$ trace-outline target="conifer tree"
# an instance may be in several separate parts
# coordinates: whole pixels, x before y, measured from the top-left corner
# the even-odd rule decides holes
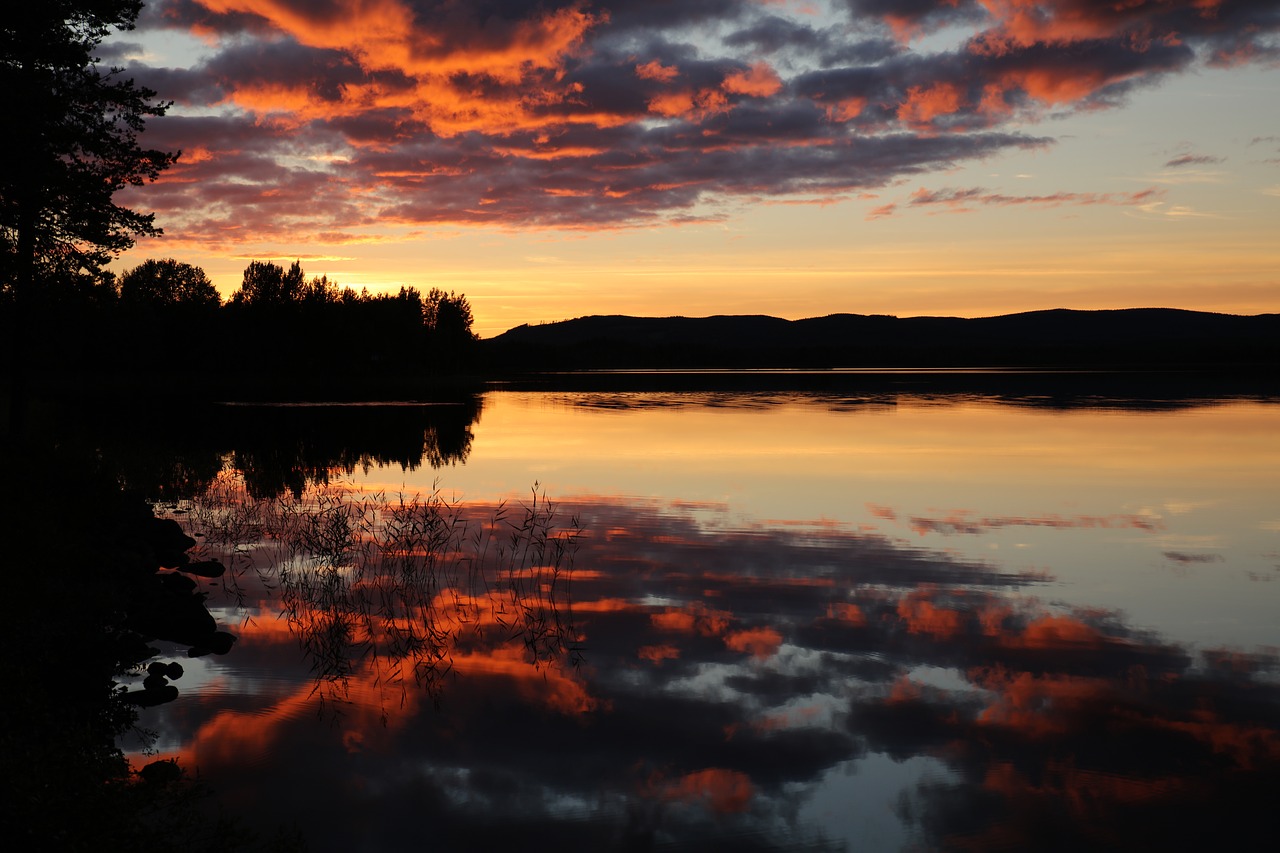
[[[138,0],[43,0],[12,4],[0,20],[0,112],[4,117],[4,130],[0,134],[0,291],[21,298],[45,283],[83,276],[98,277],[104,264],[132,245],[137,236],[158,234],[153,214],[136,212],[115,203],[114,196],[122,188],[151,181],[176,160],[177,154],[142,148],[137,139],[148,118],[163,115],[169,105],[156,100],[156,93],[124,77],[122,69],[101,66],[95,52],[111,31],[132,29],[142,5]]]

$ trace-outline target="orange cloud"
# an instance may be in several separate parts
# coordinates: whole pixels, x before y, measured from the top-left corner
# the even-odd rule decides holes
[[[742,772],[719,768],[710,768],[685,775],[681,779],[666,786],[665,794],[668,798],[703,804],[717,814],[743,813],[749,808],[750,802],[755,795],[755,790],[748,776]]]
[[[658,630],[691,634],[696,633],[707,637],[723,635],[728,628],[732,617],[730,613],[709,609],[700,603],[694,603],[686,609],[669,608],[657,613],[652,613],[650,617],[653,624]]]
[[[589,693],[585,685],[579,677],[556,666],[543,666],[536,669],[530,665],[527,651],[522,642],[516,640],[502,647],[454,656],[454,665],[463,671],[500,676],[508,680],[526,703],[535,707],[541,706],[568,716],[587,714],[600,707],[600,702]]]
[[[964,93],[958,84],[947,82],[940,82],[929,85],[910,87],[905,100],[898,108],[897,113],[899,120],[914,126],[928,125],[937,117],[957,113],[964,103]]]
[[[765,62],[756,62],[748,70],[731,73],[724,80],[722,87],[726,92],[756,97],[769,97],[781,90],[783,84],[777,73]]]
[[[258,15],[305,46],[349,52],[369,71],[389,71],[407,76],[393,87],[377,80],[343,85],[340,99],[322,98],[305,85],[243,84],[233,87],[224,100],[253,111],[290,112],[298,126],[312,119],[362,114],[374,109],[407,109],[444,136],[481,128],[493,130],[539,127],[566,121],[562,115],[553,122],[538,114],[541,107],[570,99],[579,88],[558,81],[565,59],[578,48],[589,31],[608,17],[573,7],[545,11],[514,22],[454,22],[453,27],[427,28],[418,25],[410,8],[400,0],[337,0],[325,11],[276,0],[208,0],[202,4],[216,13],[238,12]],[[470,77],[494,80],[517,90],[481,91],[464,81]]]
[[[600,613],[623,612],[639,610],[640,606],[626,600],[618,598],[605,598],[594,600],[574,602],[573,607],[574,612],[589,613]],[[575,580],[584,580],[584,578],[576,578],[575,572]]]
[[[845,602],[839,602],[828,605],[828,618],[840,621],[855,627],[865,627],[867,623],[866,616],[858,605]]]
[[[996,691],[995,701],[978,715],[979,724],[1015,728],[1028,737],[1041,738],[1063,733],[1074,725],[1072,713],[1097,703],[1113,688],[1109,679],[1053,674],[1038,675],[1026,672],[1010,673],[988,671],[980,674],[979,683],[988,689]]]
[[[1013,86],[1019,88],[1029,96],[1049,105],[1060,105],[1080,100],[1096,92],[1106,85],[1124,79],[1126,75],[1115,74],[1101,68],[1084,68],[1077,66],[1070,68],[1033,68],[1007,72],[1002,78],[1003,87],[1006,91]]]
[[[678,67],[672,66],[665,66],[657,59],[635,66],[636,75],[642,79],[662,82],[669,82],[679,75]]]
[[[1089,40],[1116,37],[1152,13],[1150,6],[1157,5],[1140,0],[1128,0],[1107,4],[1097,4],[1066,2],[1045,3],[1038,0],[978,0],[998,22],[993,32],[999,40],[1022,47],[1038,44],[1068,44]],[[1206,0],[1159,0],[1159,6],[1194,5],[1207,11]],[[1207,4],[1216,4],[1220,0],[1207,0]]]
[[[744,630],[729,634],[724,637],[724,642],[729,649],[740,652],[749,653],[757,659],[766,659],[775,654],[783,639],[780,633],[771,627],[764,627]]]
[[[696,91],[684,90],[662,93],[650,99],[648,103],[648,110],[662,116],[692,120],[698,120],[712,114],[726,111],[729,107],[728,97],[718,89],[707,88]]]
[[[642,660],[646,660],[652,662],[658,666],[665,660],[679,659],[680,655],[680,651],[677,647],[669,645],[651,645],[641,647],[638,651],[638,657]]]
[[[848,122],[860,116],[868,105],[868,99],[864,97],[848,97],[826,107],[826,114],[829,121],[840,123]]]
[[[1003,643],[1008,646],[1035,649],[1086,648],[1095,649],[1102,647],[1104,637],[1097,629],[1069,616],[1047,615],[1028,624],[1021,634],[1004,638]]]
[[[216,13],[238,12],[256,14],[305,45],[352,51],[371,69],[392,69],[416,75],[447,76],[462,73],[485,74],[505,82],[519,82],[532,69],[557,68],[565,54],[578,46],[588,31],[608,17],[569,7],[544,12],[508,25],[498,35],[501,25],[494,20],[485,25],[434,29],[418,26],[411,8],[401,0],[334,0],[322,11],[306,5],[277,0],[202,0],[202,5]]]
[[[929,599],[938,593],[935,587],[924,586],[911,592],[900,600],[897,613],[905,622],[909,632],[915,634],[927,634],[939,640],[943,640],[957,636],[963,624],[962,614],[957,611],[936,606]]]

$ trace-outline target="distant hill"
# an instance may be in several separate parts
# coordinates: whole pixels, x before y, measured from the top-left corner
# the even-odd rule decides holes
[[[760,315],[725,315],[699,318],[669,317],[592,316],[535,326],[523,325],[481,342],[484,360],[492,366],[534,370],[730,367],[757,368],[1025,366],[1030,367],[1236,367],[1241,369],[1280,366],[1280,314],[1246,316],[1157,308],[1088,311],[1057,309],[980,318],[926,317],[838,314],[795,321]]]

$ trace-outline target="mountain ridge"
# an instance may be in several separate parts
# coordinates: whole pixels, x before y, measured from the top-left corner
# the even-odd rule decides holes
[[[1144,308],[1090,310],[1057,308],[973,318],[839,313],[791,320],[761,314],[651,317],[624,315],[592,315],[540,325],[523,324],[480,343],[496,360],[523,364],[530,369],[586,369],[648,367],[778,367],[951,366],[959,364],[1001,366],[1203,366],[1280,364],[1280,314],[1242,315],[1184,309]]]

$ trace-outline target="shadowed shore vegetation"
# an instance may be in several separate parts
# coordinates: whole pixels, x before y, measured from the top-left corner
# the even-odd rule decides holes
[[[220,570],[213,562],[193,563],[185,551],[195,543],[175,522],[160,520],[136,490],[123,489],[112,464],[52,443],[5,444],[0,456],[10,486],[0,496],[0,533],[5,541],[8,591],[16,603],[5,628],[14,645],[1,668],[11,692],[0,713],[0,763],[6,768],[0,799],[0,821],[9,849],[80,851],[119,850],[301,850],[292,832],[262,835],[247,831],[235,816],[221,812],[211,791],[173,761],[153,761],[140,768],[131,767],[119,745],[121,737],[151,739],[139,726],[137,709],[177,699],[183,668],[174,651],[162,656],[155,642],[186,647],[185,656],[227,653],[236,640],[207,610],[195,579]],[[131,689],[123,682],[145,673],[145,681]]]
[[[169,760],[130,765],[121,748],[122,739],[149,741],[136,710],[181,699],[184,657],[233,653],[239,625],[218,623],[205,603],[211,590],[236,591],[239,548],[266,534],[283,549],[255,566],[281,582],[294,609],[290,625],[316,663],[320,696],[339,701],[353,655],[417,655],[411,672],[387,672],[388,689],[419,689],[438,700],[450,667],[449,633],[458,627],[444,617],[417,625],[412,619],[440,584],[463,578],[512,611],[512,623],[497,627],[525,637],[535,662],[563,653],[558,596],[542,597],[543,568],[571,570],[570,539],[551,534],[551,509],[539,494],[527,510],[472,523],[462,507],[439,500],[383,502],[348,500],[331,478],[370,464],[443,467],[465,461],[480,403],[464,399],[447,405],[287,407],[117,404],[114,408],[33,406],[30,431],[5,443],[0,460],[13,487],[4,490],[0,521],[18,607],[8,629],[22,649],[3,665],[13,693],[0,721],[0,761],[23,772],[6,773],[0,823],[18,850],[302,850],[286,814],[276,829],[249,831],[189,769]],[[226,506],[208,503],[228,481],[236,483],[236,504],[255,513],[248,527],[225,517]],[[367,596],[370,588],[401,604],[384,628],[361,635],[360,626],[384,625]],[[356,564],[365,583],[355,585],[337,568]],[[184,498],[197,495],[206,501],[175,512]],[[474,554],[462,565],[448,561],[460,550]]]
[[[287,267],[255,260],[246,267],[241,287],[224,303],[201,268],[168,259],[147,261],[116,278],[112,273],[56,277],[26,296],[20,307],[11,294],[0,294],[4,330],[16,352],[8,378],[14,388],[131,391],[245,399],[317,399],[419,396],[466,383],[460,377],[473,368],[473,316],[466,296],[432,289],[425,294],[411,287],[377,294],[339,286],[325,277],[307,278],[299,262]]]

